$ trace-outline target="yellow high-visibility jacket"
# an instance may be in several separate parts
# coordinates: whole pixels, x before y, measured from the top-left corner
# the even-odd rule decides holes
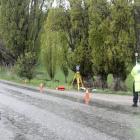
[[[133,68],[131,72],[131,74],[133,77],[135,82],[134,87],[135,85],[135,92],[140,92],[140,64],[136,64]]]

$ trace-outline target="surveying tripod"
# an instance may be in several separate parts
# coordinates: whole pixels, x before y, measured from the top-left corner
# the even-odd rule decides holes
[[[80,88],[80,83],[82,87],[84,87],[81,76],[79,71],[77,71],[74,76],[72,83],[73,84],[76,79],[77,86],[78,92]]]

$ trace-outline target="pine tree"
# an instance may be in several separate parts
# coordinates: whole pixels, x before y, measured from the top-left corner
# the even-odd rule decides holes
[[[108,41],[108,46],[110,46],[110,49],[108,50],[110,66],[110,71],[113,75],[114,80],[113,85],[113,89],[118,90],[126,90],[125,83],[124,83],[128,74],[130,71],[130,64],[132,64],[132,59],[134,55],[135,39],[134,25],[133,10],[133,6],[131,2],[132,1],[122,0],[116,0],[111,6],[111,17],[110,30],[111,34],[107,37],[110,38],[110,41]]]
[[[70,13],[71,31],[70,32],[71,44],[69,47],[71,48],[71,52],[69,52],[69,58],[70,62],[67,62],[70,64],[70,68],[73,70],[75,70],[76,65],[80,65],[80,71],[83,78],[87,81],[92,78],[93,75],[92,70],[91,53],[91,49],[89,46],[88,37],[89,39],[89,32],[88,34],[89,28],[89,23],[88,8],[88,4],[86,1],[80,0],[74,1],[76,0],[71,0],[70,2],[71,6]]]
[[[1,0],[0,19],[0,29],[2,37],[3,40],[6,47],[7,48],[11,51],[11,53],[15,58],[15,60],[21,55],[27,52],[32,51],[37,52],[39,49],[39,43],[38,45],[39,39],[39,35],[42,25],[45,15],[45,13],[43,13],[43,8],[45,1],[46,0],[15,0]]]
[[[134,15],[135,25],[136,39],[136,49],[135,47],[136,51],[138,51],[140,54],[140,1],[138,0],[134,0]]]
[[[1,0],[0,19],[0,32],[6,49],[8,49],[10,53],[14,58],[15,61],[14,64],[21,65],[19,66],[23,68],[27,67],[25,71],[21,69],[17,69],[20,74],[20,76],[24,76],[26,75],[29,79],[34,78],[29,76],[33,71],[38,59],[39,47],[39,34],[42,27],[43,22],[44,18],[46,15],[43,11],[43,7],[45,3],[45,0]],[[28,65],[28,63],[21,63],[24,62],[24,56],[26,60],[26,61],[30,62],[33,61],[32,65]],[[29,57],[28,56],[27,54],[33,55]],[[28,72],[27,70],[26,72],[27,68],[28,66]],[[17,61],[19,62],[15,63]]]
[[[106,45],[106,43],[107,37],[110,32],[109,31],[109,22],[110,22],[109,18],[110,14],[109,5],[107,1],[108,0],[94,0],[90,1],[89,15],[90,19],[89,34],[89,45],[91,46],[92,50],[92,54],[93,70],[97,78],[96,79],[96,86],[103,88],[107,88],[107,77],[109,72],[108,63],[108,55],[107,53],[108,49],[108,45]]]
[[[24,53],[25,48],[26,44],[25,42],[26,42],[25,38],[26,34],[26,30],[28,25],[26,20],[27,20],[28,11],[29,11],[28,7],[29,1],[27,0],[23,1],[21,0],[17,0],[15,3],[15,0],[10,0],[4,1],[6,0],[1,0],[0,19],[1,35],[5,45],[10,51],[13,56],[17,59],[17,57]]]

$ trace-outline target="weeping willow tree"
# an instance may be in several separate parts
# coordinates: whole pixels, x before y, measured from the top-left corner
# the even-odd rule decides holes
[[[56,74],[56,70],[58,62],[58,58],[59,46],[59,41],[58,32],[57,32],[53,30],[52,29],[52,22],[54,21],[53,16],[55,13],[53,9],[49,11],[47,19],[44,25],[44,31],[41,38],[41,44],[42,44],[41,48],[42,60],[48,74],[51,80],[54,80],[55,74]]]
[[[57,64],[58,60],[57,62],[58,54],[58,50],[56,38],[56,33],[54,32],[52,32],[48,30],[49,31],[45,32],[46,36],[44,35],[43,34],[42,50],[41,49],[42,55],[42,60],[49,76],[51,80],[55,80],[54,79],[56,72]]]
[[[61,55],[59,63],[60,65],[61,70],[65,77],[65,83],[67,83],[67,78],[69,74],[69,70],[67,57],[68,53],[68,47],[65,35],[63,35],[65,34],[61,32],[60,42],[61,44],[60,52],[59,53],[61,54],[60,57]]]

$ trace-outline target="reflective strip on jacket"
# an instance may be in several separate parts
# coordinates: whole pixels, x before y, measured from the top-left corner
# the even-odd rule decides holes
[[[140,64],[136,64],[136,66],[134,66],[131,72],[131,74],[133,77],[135,82],[134,87],[135,85],[135,90],[136,92],[140,92]]]

